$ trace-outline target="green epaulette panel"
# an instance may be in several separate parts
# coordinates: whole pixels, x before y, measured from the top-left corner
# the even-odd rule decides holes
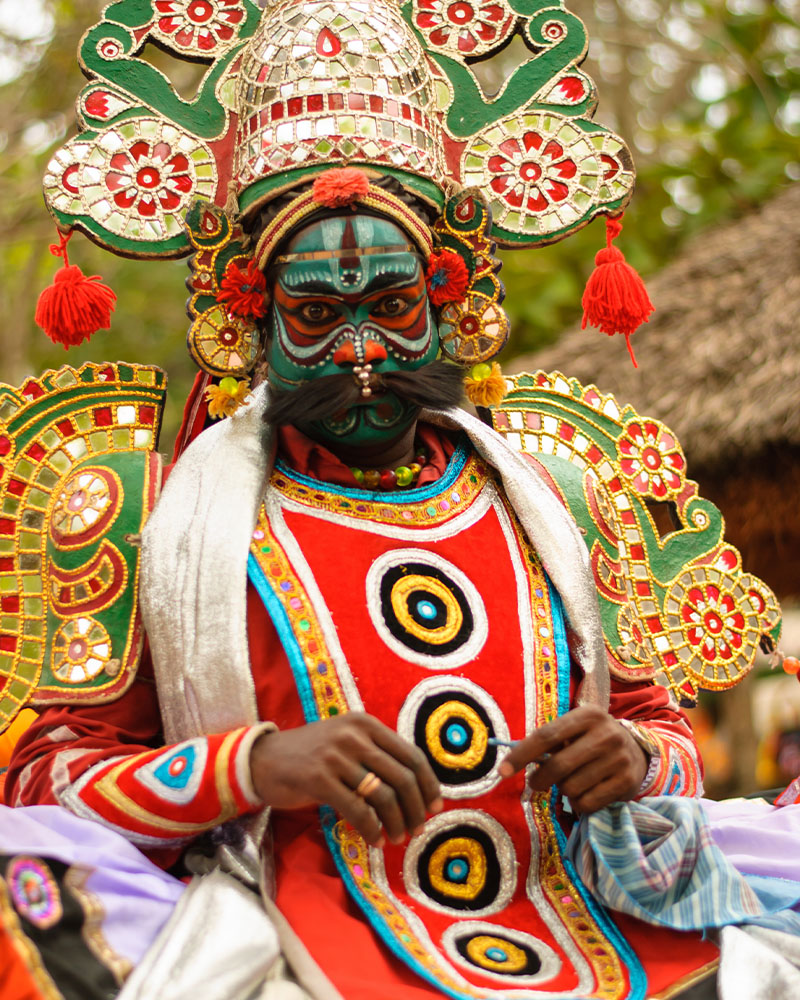
[[[27,381],[19,389],[0,384],[0,726],[4,729],[23,706],[73,702],[98,703],[114,699],[128,687],[136,672],[143,639],[138,609],[139,536],[160,488],[160,458],[156,451],[166,388],[166,375],[158,368],[116,363],[67,367]]]
[[[610,667],[617,677],[631,681],[656,678],[668,686],[683,704],[694,704],[699,689],[718,690],[734,686],[753,667],[759,647],[773,649],[781,630],[781,612],[773,592],[759,579],[743,571],[740,553],[724,539],[724,521],[718,508],[698,495],[697,484],[687,477],[686,460],[676,436],[663,424],[619,405],[614,398],[563,374],[540,372],[515,375],[504,401],[491,411],[494,426],[513,447],[537,459],[584,534],[597,587]]]

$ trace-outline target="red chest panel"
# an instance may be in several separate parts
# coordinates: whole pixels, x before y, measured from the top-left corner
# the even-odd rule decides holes
[[[559,610],[554,608],[543,571],[486,471],[472,458],[456,475],[439,482],[436,494],[394,504],[324,492],[284,475],[274,475],[252,548],[262,577],[253,576],[283,639],[309,720],[359,708],[377,717],[424,751],[441,782],[447,808],[406,845],[369,848],[349,827],[329,816],[329,843],[351,891],[387,944],[449,995],[469,997],[522,997],[537,993],[622,998],[629,994],[629,974],[591,907],[565,871],[547,796],[528,796],[523,775],[500,781],[496,768],[503,751],[492,740],[517,739],[558,712],[560,666],[564,703],[569,672]]]

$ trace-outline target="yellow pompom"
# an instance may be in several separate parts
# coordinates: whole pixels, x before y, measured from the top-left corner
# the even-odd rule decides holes
[[[504,398],[506,391],[506,384],[500,366],[496,361],[490,365],[484,363],[475,365],[464,381],[467,398],[475,405],[485,407],[497,406]]]
[[[245,399],[250,391],[249,380],[238,381],[231,376],[221,379],[218,385],[211,385],[206,390],[206,398],[208,402],[208,409],[210,416],[214,419],[231,416],[245,403]]]

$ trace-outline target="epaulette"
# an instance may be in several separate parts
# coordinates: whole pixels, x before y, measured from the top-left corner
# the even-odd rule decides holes
[[[514,375],[502,403],[491,411],[493,425],[514,448],[530,455],[543,464],[584,535],[598,593],[610,669],[615,676],[628,681],[655,679],[668,686],[683,705],[695,704],[699,689],[720,690],[734,686],[753,668],[758,649],[774,650],[781,630],[781,612],[774,594],[761,580],[743,570],[740,553],[724,539],[724,520],[718,508],[698,495],[698,484],[687,477],[686,459],[676,436],[662,423],[618,404],[614,397],[561,374],[540,372]]]
[[[25,381],[19,388],[0,385],[0,715],[1,732],[23,706],[78,702],[96,704],[113,700],[129,687],[137,671],[143,639],[138,607],[139,546],[142,527],[158,495],[162,466],[156,450],[166,389],[166,375],[158,368],[127,364],[88,364],[76,369],[65,367]]]

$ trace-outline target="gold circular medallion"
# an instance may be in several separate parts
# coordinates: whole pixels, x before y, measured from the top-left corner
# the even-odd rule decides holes
[[[430,857],[428,871],[430,882],[434,889],[446,896],[458,899],[472,900],[478,896],[485,887],[487,872],[487,861],[484,850],[477,840],[464,836],[450,838],[435,848]]]
[[[489,732],[486,724],[475,709],[461,701],[447,701],[432,711],[425,723],[425,746],[437,762],[447,767],[456,768],[474,768],[482,762],[486,754]],[[463,750],[451,749],[457,747],[463,740]]]
[[[391,604],[398,622],[408,633],[435,645],[443,645],[454,640],[463,624],[463,612],[453,592],[441,581],[433,577],[413,574],[398,578],[391,590]],[[418,615],[424,615],[429,604],[432,618],[439,601],[444,608],[446,617],[444,623],[430,628],[420,623]],[[412,602],[416,599],[420,607],[416,615],[412,613]]]
[[[485,934],[472,937],[467,943],[465,948],[468,958],[477,966],[499,973],[511,973],[520,972],[526,968],[529,960],[524,950],[506,939]]]

